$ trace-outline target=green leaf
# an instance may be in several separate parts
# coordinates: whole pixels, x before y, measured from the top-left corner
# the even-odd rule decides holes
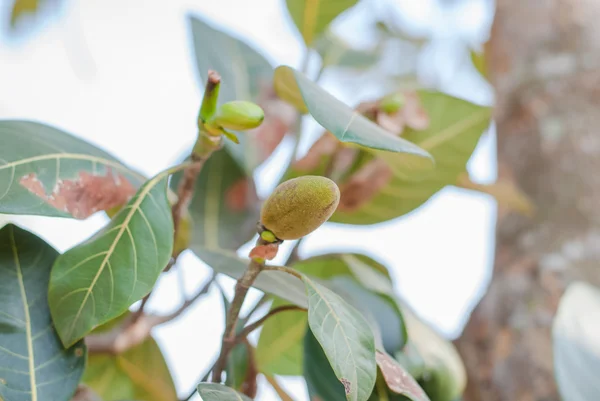
[[[585,282],[574,282],[568,286],[560,301],[552,329],[555,377],[560,391],[561,396],[564,401],[590,401],[597,400],[600,393],[600,384],[596,374],[600,369],[600,325],[598,325],[598,316],[600,316],[600,289]]]
[[[334,1],[318,0],[286,0],[288,10],[294,22],[302,36],[307,46],[311,46],[316,38],[327,29],[328,25],[340,14],[347,9],[355,5],[359,0],[338,0]]]
[[[384,378],[386,383],[392,392],[403,395],[414,401],[430,401],[430,400],[424,391],[410,374],[406,370],[401,364],[386,353],[378,350],[377,353],[377,363]]]
[[[369,325],[362,315],[339,296],[322,285],[303,275],[308,297],[308,320],[310,329],[321,345],[337,377],[344,385],[347,401],[367,401],[374,387],[377,372],[375,357],[375,341]]]
[[[118,401],[128,399],[137,399],[147,401],[177,401],[176,390],[170,373],[159,346],[153,338],[149,338],[141,344],[119,355],[101,354],[90,354],[83,379],[87,385],[100,395],[103,401]]]
[[[361,50],[353,48],[340,37],[336,34],[329,30],[315,42],[315,48],[322,58],[322,62],[324,67],[333,66],[346,67],[361,70],[371,67],[378,62],[381,56],[381,49],[377,47],[373,49]]]
[[[407,335],[402,313],[395,299],[393,287],[385,267],[368,257],[357,254],[330,254],[310,258],[292,265],[298,271],[319,279],[363,314],[376,334],[376,343],[390,352],[396,352],[406,343]],[[261,370],[270,374],[285,375],[299,375],[302,368],[302,340],[307,317],[303,314],[295,313],[284,313],[273,316],[263,325],[257,349],[257,359]],[[272,306],[275,307],[285,303],[276,300]]]
[[[159,174],[144,184],[130,201],[111,221],[107,226],[83,243],[66,252],[57,259],[53,268],[50,282],[49,299],[53,319],[64,345],[69,346],[98,326],[124,313],[131,304],[145,296],[153,287],[158,277],[170,259],[173,247],[173,224],[170,207],[166,194],[169,171]]]
[[[330,401],[345,401],[346,399],[344,388],[342,384],[337,378],[320,344],[310,330],[305,330],[306,334],[300,348],[303,352],[303,375],[306,381],[310,399],[314,400],[318,399]]]
[[[9,223],[0,230],[0,306],[0,323],[11,330],[0,330],[0,399],[8,401],[34,401],[39,400],[68,401],[74,393],[84,370],[86,350],[83,342],[79,342],[69,349],[64,349],[57,334],[53,328],[47,300],[47,289],[52,265],[58,254],[55,250],[38,237]]]
[[[220,384],[210,383],[200,383],[198,386],[198,391],[203,401],[252,401],[251,399],[244,395],[230,388]]]
[[[34,122],[9,120],[0,122],[0,135],[2,142],[0,149],[0,213],[37,215],[84,218],[97,211],[124,204],[145,178],[122,164],[109,154],[90,144],[53,127]]]
[[[38,0],[14,0],[12,9],[11,14],[10,22],[10,26],[14,29],[19,20],[27,14],[33,14],[37,12],[40,5]]]
[[[331,218],[332,222],[352,224],[373,224],[389,220],[409,213],[422,205],[432,196],[447,185],[454,185],[459,177],[466,169],[466,165],[483,133],[490,125],[491,109],[437,92],[418,91],[420,100],[430,119],[430,126],[426,130],[418,131],[406,128],[402,135],[407,140],[417,145],[432,155],[436,163],[434,172],[417,180],[408,178],[403,175],[395,174],[389,183],[376,195],[358,209],[346,212],[339,209]]]
[[[434,161],[428,153],[414,144],[387,131],[353,110],[324,90],[301,73],[287,66],[279,66],[275,72],[276,91],[281,98],[293,104],[302,99],[307,109],[315,120],[334,135],[341,141],[366,147],[371,152],[385,160],[396,173],[405,176],[413,176],[433,169]],[[278,88],[286,88],[280,92]]]
[[[259,219],[258,199],[252,177],[248,177],[245,173],[236,163],[229,153],[222,149],[212,154],[203,167],[197,180],[192,201],[189,207],[189,211],[194,222],[190,247],[204,247],[214,249],[226,249],[235,250],[252,238],[256,231],[256,223]],[[170,185],[172,189],[176,192],[182,173],[174,175]]]
[[[193,38],[197,69],[202,85],[206,82],[208,70],[215,70],[222,76],[222,82],[219,97],[219,104],[235,100],[257,101],[262,92],[271,85],[273,74],[273,69],[271,65],[259,52],[240,40],[225,33],[220,29],[197,17],[190,17],[191,30]],[[257,165],[262,161],[260,157],[259,143],[248,133],[241,133],[237,135],[240,141],[240,146],[225,140],[226,148],[249,175]]]
[[[270,375],[283,375],[298,376],[302,375],[302,367],[303,351],[302,342],[305,335],[308,318],[306,313],[298,312],[284,312],[270,317],[265,323],[262,328],[256,351],[256,357],[259,370]],[[276,297],[272,304],[271,310],[280,306],[288,304],[289,303]]]
[[[258,277],[253,286],[258,289],[267,293],[275,295],[301,307],[307,307],[307,299],[304,287],[300,281],[294,277],[286,273],[274,271],[264,271]],[[199,247],[191,247],[202,260],[216,271],[227,275],[235,279],[241,277],[247,268],[250,260],[240,258],[234,252],[217,249],[211,249]]]

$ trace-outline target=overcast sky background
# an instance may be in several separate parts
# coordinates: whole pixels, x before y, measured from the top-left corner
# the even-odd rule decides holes
[[[62,14],[49,21],[34,36],[18,40],[6,38],[6,20],[1,21],[0,64],[0,119],[32,119],[53,125],[98,145],[141,172],[152,175],[174,163],[194,142],[196,117],[202,91],[198,84],[186,16],[188,12],[210,18],[225,29],[261,49],[273,65],[284,64],[298,67],[305,48],[288,15],[283,0],[143,0],[72,0]],[[458,335],[466,313],[487,282],[493,253],[495,203],[485,195],[477,195],[456,189],[445,189],[416,212],[394,221],[367,228],[327,224],[309,237],[300,251],[304,255],[346,250],[371,254],[389,266],[398,292],[424,318],[449,337]],[[491,101],[491,91],[468,63],[465,42],[475,45],[483,40],[489,28],[491,5],[485,0],[462,1],[410,0],[368,0],[335,27],[351,41],[363,46],[370,39],[365,29],[372,10],[387,10],[387,5],[395,4],[398,19],[408,31],[433,38],[419,61],[421,78],[451,94],[488,105]],[[215,290],[179,319],[154,331],[172,371],[180,395],[188,394],[217,353],[224,320],[220,297]],[[36,217],[18,218],[18,223],[38,233],[61,251],[90,236],[107,221],[100,214],[84,222]],[[494,134],[485,135],[468,167],[470,171],[481,183],[495,180]],[[163,277],[150,303],[152,310],[168,312],[182,301],[173,273]],[[189,292],[193,292],[210,274],[210,270],[191,254],[180,258]],[[273,187],[277,178],[274,168],[290,150],[284,147],[258,172],[258,191],[264,197]],[[376,87],[344,87],[325,76],[324,85],[348,104],[356,104],[358,96],[378,94]],[[308,400],[302,380],[286,378],[285,384],[298,401]],[[300,151],[305,152],[320,131],[311,124]],[[268,386],[263,386],[258,400],[277,400]],[[233,280],[222,279],[229,290]]]

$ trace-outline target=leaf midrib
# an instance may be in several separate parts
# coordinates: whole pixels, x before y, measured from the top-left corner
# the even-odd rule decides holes
[[[26,337],[28,353],[28,364],[32,401],[37,401],[37,390],[35,370],[35,358],[33,350],[33,344],[31,328],[31,320],[23,276],[14,235],[14,228],[10,227],[11,248],[13,252],[13,254],[21,296],[23,304],[25,319]]]
[[[427,139],[420,143],[415,141],[415,144],[424,149],[430,151],[445,142],[452,139],[461,133],[486,119],[489,114],[489,109],[484,109],[479,112],[474,114],[470,118],[462,120],[442,130],[437,134]]]

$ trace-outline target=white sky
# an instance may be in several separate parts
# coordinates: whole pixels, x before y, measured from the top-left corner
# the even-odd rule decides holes
[[[188,11],[210,17],[263,50],[274,64],[299,65],[303,48],[298,36],[285,13],[283,0],[225,0],[215,1],[169,0],[88,0],[68,2],[72,6],[58,23],[50,24],[32,40],[17,43],[0,41],[0,118],[22,118],[38,120],[61,128],[97,144],[132,166],[150,175],[168,167],[191,145],[195,136],[195,122],[201,94],[196,79],[190,39],[185,18]],[[492,257],[495,205],[487,196],[467,194],[461,190],[446,189],[418,211],[398,220],[366,229],[339,225],[325,226],[309,237],[302,249],[303,255],[344,250],[372,253],[386,263],[396,281],[396,289],[422,316],[450,336],[456,335],[475,295],[485,285]],[[481,102],[489,102],[490,92],[457,55],[461,41],[473,43],[484,33],[490,13],[483,1],[474,1],[455,11],[442,11],[434,0],[397,0],[412,31],[435,37],[434,44],[426,50],[428,59],[421,62],[424,78],[436,83],[448,92]],[[155,334],[163,349],[181,395],[186,395],[215,356],[223,326],[223,313],[218,294],[214,291],[180,319],[156,330]],[[103,216],[96,216],[86,221],[25,217],[18,222],[35,231],[62,251],[86,238],[105,223]],[[486,135],[469,166],[473,175],[484,182],[495,178],[493,137]],[[153,309],[167,312],[180,302],[175,277],[171,274],[161,279],[159,290],[150,303]],[[186,254],[181,260],[189,293],[209,275],[209,270],[192,255]],[[303,382],[297,379],[285,379],[286,385],[298,401],[307,400]],[[350,16],[343,32],[360,42],[360,22]],[[263,196],[273,187],[272,170],[267,165],[259,189]],[[269,390],[261,392],[259,400],[276,400],[275,396]],[[332,91],[346,100],[344,90],[333,86]]]

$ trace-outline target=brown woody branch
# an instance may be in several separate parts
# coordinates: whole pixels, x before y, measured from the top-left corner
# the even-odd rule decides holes
[[[207,293],[216,276],[214,274],[209,281],[192,297],[184,302],[177,310],[170,314],[165,316],[148,315],[143,313],[130,315],[123,323],[109,332],[89,335],[85,339],[86,344],[90,353],[101,353],[120,354],[140,344],[149,337],[153,328],[170,321],[178,317],[198,299],[202,296]]]

